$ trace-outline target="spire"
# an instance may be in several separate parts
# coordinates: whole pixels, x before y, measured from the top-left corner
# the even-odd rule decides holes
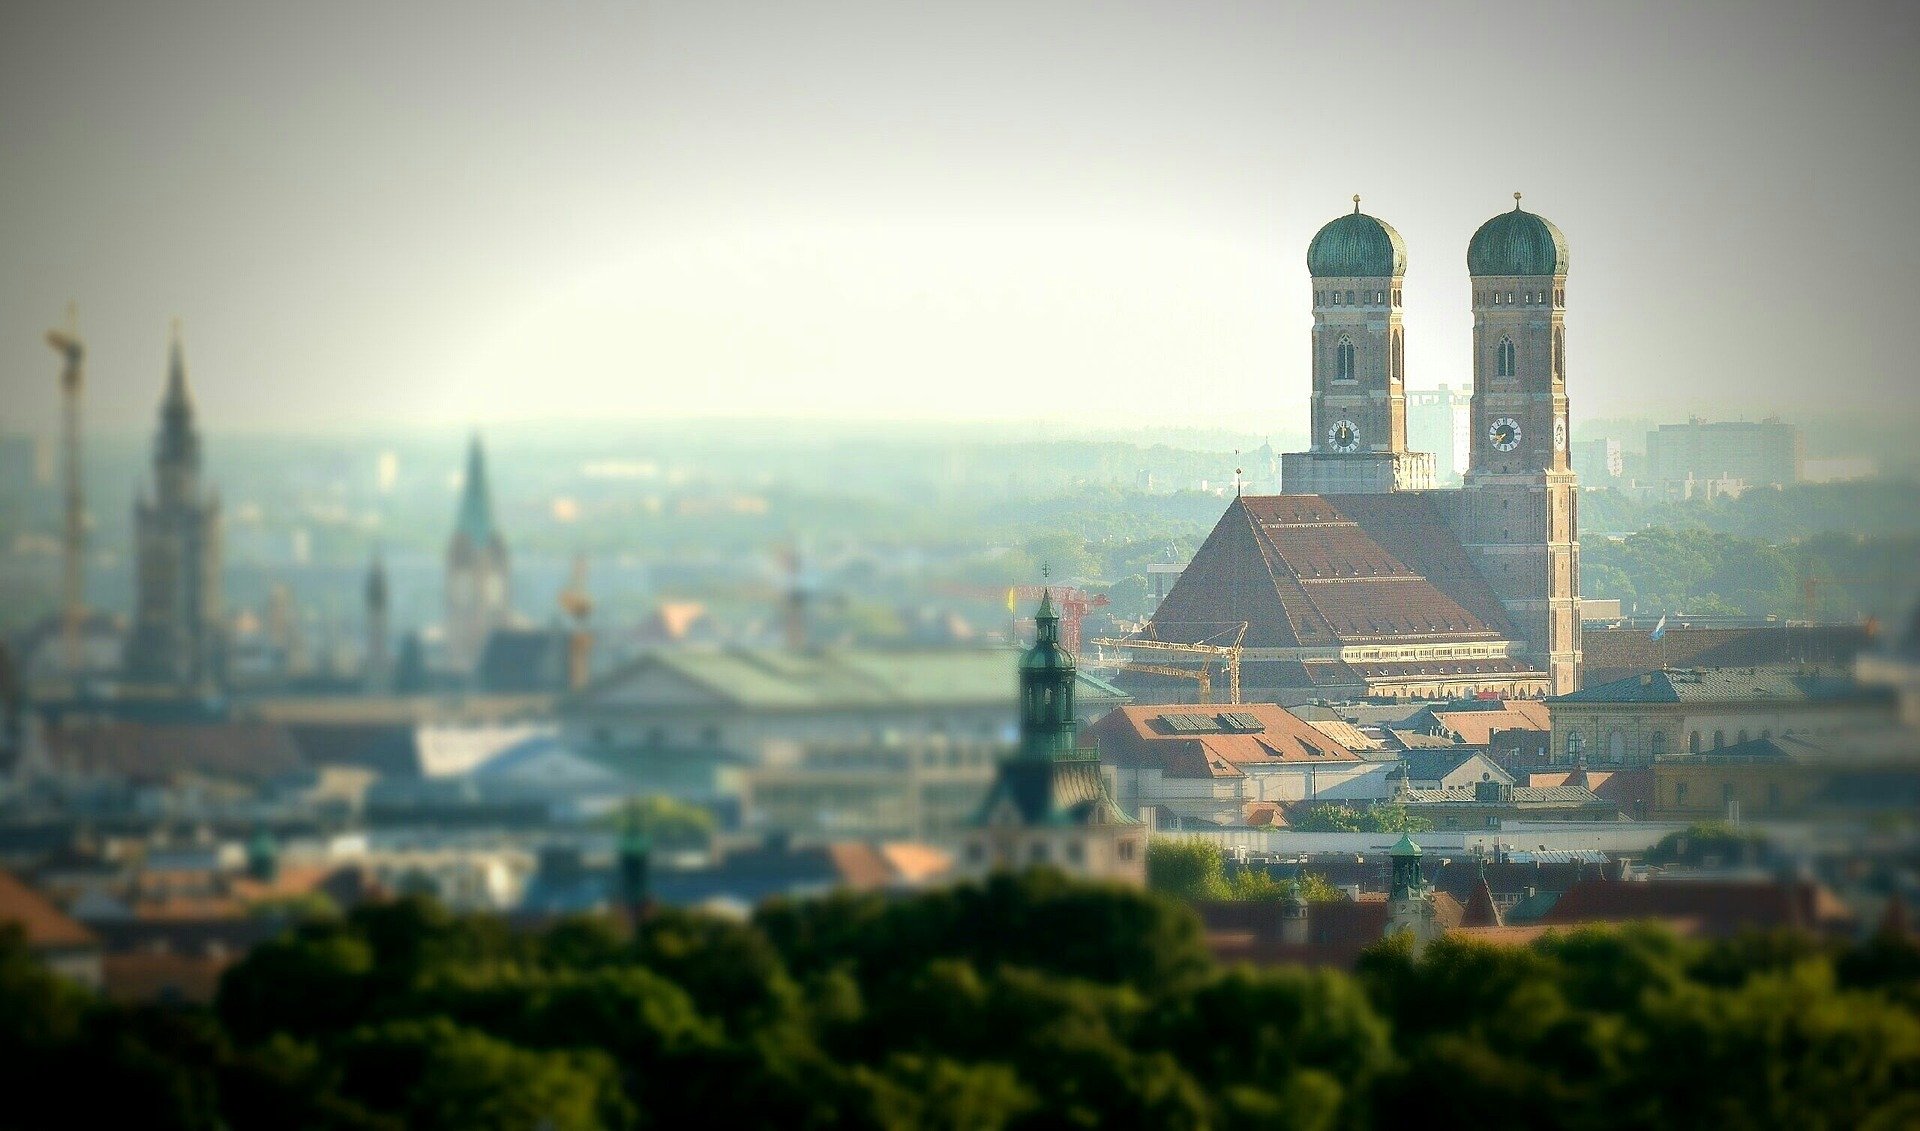
[[[161,409],[161,425],[155,453],[156,463],[197,469],[199,453],[198,438],[194,428],[193,409],[187,383],[180,319],[176,318],[171,325],[167,382]]]
[[[1483,859],[1478,861],[1475,882],[1463,914],[1462,925],[1472,927],[1493,927],[1504,926],[1503,918],[1492,896],[1485,872],[1485,863]]]
[[[1045,643],[1056,643],[1058,639],[1059,616],[1051,600],[1050,589],[1044,589],[1041,601],[1035,612],[1036,644]]]
[[[1521,206],[1522,192],[1515,191],[1513,197],[1515,202],[1513,211],[1517,212],[1521,211]]]
[[[475,546],[485,545],[495,537],[492,508],[480,438],[477,433],[471,439],[463,487],[463,492],[456,523],[456,534],[465,536]]]
[[[1354,214],[1359,215],[1361,211],[1360,206],[1361,202],[1361,198],[1359,194],[1354,194],[1352,200],[1354,207]]]
[[[383,610],[387,607],[388,590],[386,573],[381,552],[376,548],[370,564],[366,580],[365,597],[367,605],[371,608]]]

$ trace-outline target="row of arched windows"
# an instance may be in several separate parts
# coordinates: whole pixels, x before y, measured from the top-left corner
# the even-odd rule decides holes
[[[1536,291],[1515,292],[1485,291],[1476,293],[1476,302],[1482,305],[1519,305],[1528,306],[1548,304],[1549,291]],[[1552,305],[1564,305],[1564,291],[1557,288],[1552,291]]]
[[[1390,291],[1315,291],[1314,300],[1317,305],[1330,305],[1334,306],[1371,304],[1376,305],[1387,305],[1391,296],[1391,306],[1398,308],[1401,304],[1401,292],[1397,289]]]

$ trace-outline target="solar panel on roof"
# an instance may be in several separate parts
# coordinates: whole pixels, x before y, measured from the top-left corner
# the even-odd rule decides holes
[[[1227,729],[1251,733],[1257,733],[1264,730],[1264,726],[1258,717],[1246,712],[1223,712],[1218,717],[1220,721]]]

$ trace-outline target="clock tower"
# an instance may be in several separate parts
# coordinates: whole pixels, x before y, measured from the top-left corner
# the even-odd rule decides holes
[[[1566,694],[1578,688],[1580,660],[1578,593],[1577,489],[1570,462],[1564,314],[1568,251],[1564,236],[1550,221],[1521,209],[1517,192],[1514,209],[1485,222],[1469,241],[1468,264],[1473,286],[1474,378],[1471,412],[1471,457],[1453,519],[1463,544],[1495,591],[1535,662],[1550,673],[1554,694]]]
[[[1380,493],[1431,488],[1433,481],[1433,455],[1407,451],[1404,356],[1401,291],[1407,260],[1404,242],[1391,225],[1361,212],[1357,195],[1353,211],[1323,226],[1309,245],[1307,260],[1313,286],[1311,449],[1282,456],[1282,486],[1290,494]]]

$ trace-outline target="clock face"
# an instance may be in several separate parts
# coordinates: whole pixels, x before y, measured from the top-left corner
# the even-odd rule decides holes
[[[1567,441],[1567,428],[1565,420],[1556,420],[1554,424],[1553,437],[1553,445],[1556,452],[1566,451]]]
[[[1342,418],[1329,429],[1328,440],[1330,446],[1335,452],[1350,453],[1358,449],[1360,441],[1359,427],[1353,422]]]
[[[1504,416],[1494,420],[1489,429],[1489,438],[1495,448],[1502,452],[1512,452],[1518,445],[1522,435],[1520,426],[1513,418]]]

